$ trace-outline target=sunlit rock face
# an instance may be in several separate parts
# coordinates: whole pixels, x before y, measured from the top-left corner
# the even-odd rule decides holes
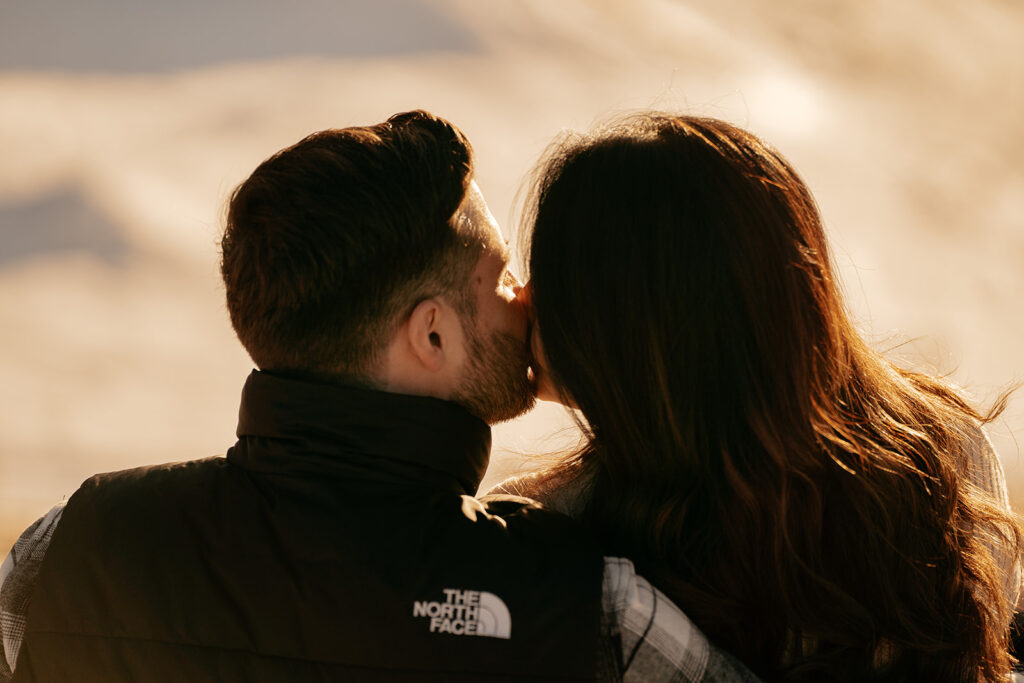
[[[518,228],[515,194],[548,141],[563,127],[583,128],[624,110],[659,107],[725,118],[760,133],[780,148],[802,173],[821,203],[852,311],[868,336],[908,365],[950,373],[982,402],[1024,371],[1022,296],[1024,286],[1024,126],[1021,122],[1024,74],[1017,43],[1024,26],[1020,3],[816,2],[531,0],[513,3],[448,1],[143,3],[112,0],[81,3],[44,1],[7,4],[0,12],[0,545],[93,472],[221,453],[233,442],[239,389],[250,365],[229,328],[217,275],[217,239],[227,195],[264,157],[316,129],[377,122],[394,112],[423,106],[463,126],[478,152],[478,183],[511,238]],[[529,462],[529,455],[573,442],[571,432],[547,441],[542,437],[569,424],[558,409],[546,407],[495,430],[496,455],[485,486]],[[993,431],[1018,506],[1024,506],[1024,474],[1013,433],[1024,429],[1024,401],[1017,400]]]

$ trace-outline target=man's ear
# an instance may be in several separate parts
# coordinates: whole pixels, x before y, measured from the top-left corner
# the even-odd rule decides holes
[[[434,298],[428,298],[416,305],[409,317],[404,332],[407,336],[408,348],[415,359],[428,371],[437,372],[444,368],[446,360],[450,361],[451,346],[453,341],[450,337],[450,322],[447,318],[451,315],[452,311]]]
[[[398,329],[389,344],[377,376],[378,382],[383,390],[398,393],[429,396],[446,399],[459,383],[466,356],[465,339],[461,318],[456,310],[440,298],[429,298],[418,303]]]

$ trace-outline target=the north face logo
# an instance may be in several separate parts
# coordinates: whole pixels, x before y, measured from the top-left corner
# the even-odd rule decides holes
[[[503,600],[494,594],[483,591],[444,589],[445,602],[433,601],[415,601],[413,607],[413,616],[428,618],[430,632],[509,639],[511,630],[511,615]]]

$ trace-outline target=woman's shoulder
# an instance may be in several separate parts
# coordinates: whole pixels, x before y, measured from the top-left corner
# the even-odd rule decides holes
[[[577,517],[581,514],[589,493],[589,477],[579,463],[573,463],[520,474],[505,480],[488,491],[486,495],[498,494],[520,496],[533,499],[547,507],[572,517]]]

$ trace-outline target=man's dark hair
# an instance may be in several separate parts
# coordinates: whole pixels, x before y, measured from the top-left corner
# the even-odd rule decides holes
[[[221,267],[231,321],[242,344],[260,369],[367,378],[395,330],[420,300],[442,295],[462,313],[472,312],[472,300],[465,285],[482,248],[478,240],[460,234],[452,218],[472,178],[473,156],[469,141],[454,125],[425,111],[411,111],[374,126],[326,130],[311,135],[267,159],[232,193],[222,243]]]

